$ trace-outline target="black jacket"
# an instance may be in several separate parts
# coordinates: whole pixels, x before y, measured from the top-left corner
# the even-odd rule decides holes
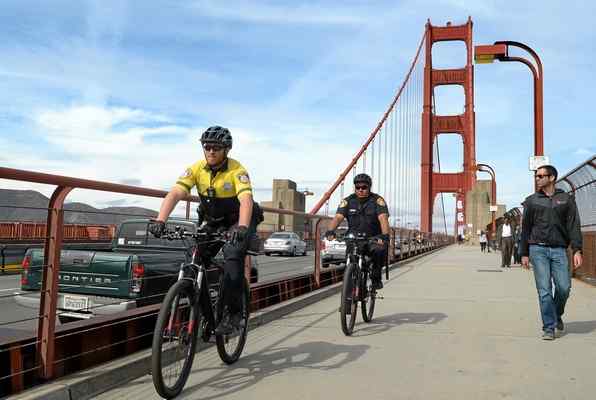
[[[560,189],[556,189],[552,197],[547,196],[544,192],[540,191],[528,196],[523,203],[524,207],[521,238],[521,256],[529,256],[529,244],[537,244],[555,247],[566,247],[570,245],[574,252],[582,250],[582,239],[579,215],[574,197]]]

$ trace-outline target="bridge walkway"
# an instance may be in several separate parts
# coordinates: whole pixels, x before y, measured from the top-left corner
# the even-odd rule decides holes
[[[235,365],[227,366],[220,361],[214,347],[197,354],[192,372],[181,399],[261,399],[277,397],[289,400],[326,398],[349,399],[572,399],[591,398],[596,391],[594,368],[596,353],[596,289],[575,279],[566,315],[567,333],[552,342],[541,340],[539,311],[532,273],[517,267],[506,270],[500,268],[500,253],[481,254],[477,247],[451,246],[393,271],[390,281],[385,283],[384,299],[378,302],[373,322],[366,325],[359,316],[353,337],[343,336],[339,325],[338,294],[251,331],[243,356]],[[94,397],[99,400],[118,399],[158,399],[148,375]]]

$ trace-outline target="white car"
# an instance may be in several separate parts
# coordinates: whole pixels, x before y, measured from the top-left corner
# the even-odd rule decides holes
[[[291,255],[292,256],[303,255],[303,256],[307,254],[306,248],[306,244],[295,232],[275,232],[264,242],[264,254],[268,256],[274,253]]]
[[[345,262],[346,256],[346,244],[343,237],[347,230],[342,230],[338,229],[336,233],[336,237],[331,240],[324,238],[322,243],[321,254],[321,262],[323,267],[327,267],[332,264],[340,264]]]

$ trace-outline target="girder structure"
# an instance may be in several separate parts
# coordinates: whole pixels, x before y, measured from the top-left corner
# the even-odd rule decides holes
[[[466,224],[465,211],[465,194],[472,189],[476,181],[475,138],[475,119],[474,104],[472,22],[470,17],[466,24],[454,26],[449,23],[445,26],[434,26],[428,21],[426,25],[425,46],[426,63],[424,70],[424,75],[421,152],[421,195],[420,199],[421,221],[421,231],[432,231],[432,217],[434,200],[439,193],[456,193],[456,225],[460,227]],[[464,162],[462,172],[454,173],[433,172],[433,148],[438,136],[443,134],[457,134],[462,137]],[[460,69],[432,69],[432,48],[434,43],[443,41],[463,41],[466,46],[467,54],[465,67]],[[464,114],[447,116],[437,115],[433,107],[434,101],[434,88],[443,85],[459,85],[463,87],[465,98]]]

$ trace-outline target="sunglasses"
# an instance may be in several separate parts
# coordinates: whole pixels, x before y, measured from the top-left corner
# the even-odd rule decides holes
[[[224,147],[216,145],[211,145],[205,144],[207,145],[203,145],[203,149],[208,152],[212,152],[210,151],[217,152],[221,151],[225,148]]]
[[[551,176],[550,174],[540,175],[541,174],[536,174],[535,177],[535,179],[540,179]]]
[[[369,188],[369,186],[365,185],[356,185],[355,188],[357,190],[368,190]]]

